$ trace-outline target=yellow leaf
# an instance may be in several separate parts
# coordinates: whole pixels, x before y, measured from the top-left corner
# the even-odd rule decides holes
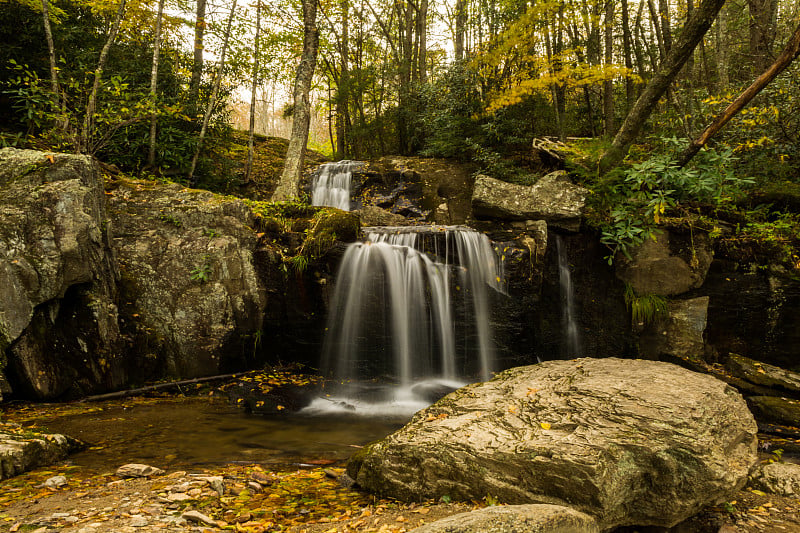
[[[549,430],[551,428],[551,424],[546,422],[541,422],[540,425],[541,428],[545,430]]]
[[[276,408],[279,412],[280,411],[285,409],[285,407],[281,405],[277,405]]]

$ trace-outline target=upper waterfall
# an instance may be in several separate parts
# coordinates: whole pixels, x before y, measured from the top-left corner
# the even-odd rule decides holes
[[[312,196],[312,205],[319,206],[329,206],[338,208],[346,211],[350,211],[351,190],[352,172],[362,166],[363,162],[346,160],[337,162],[321,164],[313,180],[311,192]]]

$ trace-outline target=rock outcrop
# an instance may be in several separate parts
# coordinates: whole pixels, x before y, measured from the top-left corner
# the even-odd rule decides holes
[[[252,213],[242,201],[183,187],[177,184],[159,185],[152,182],[118,180],[109,192],[109,215],[112,220],[114,243],[119,259],[126,330],[143,341],[143,360],[166,368],[170,375],[184,377],[209,375],[231,367],[241,366],[244,342],[260,329],[267,292],[256,274],[253,255],[257,242]]]
[[[725,499],[743,486],[756,459],[756,425],[741,396],[733,388],[718,380],[667,363],[609,358],[554,361],[505,371],[489,382],[464,387],[417,414],[406,427],[357,453],[348,466],[348,474],[365,489],[405,500],[436,498],[478,499],[491,496],[507,503],[545,503],[568,506],[595,517],[603,530],[626,525],[672,526],[689,517],[707,505]]]
[[[41,434],[31,435],[0,432],[0,480],[15,476],[37,467],[46,465],[65,458],[68,454],[78,450],[82,445],[79,441],[67,436],[59,434]]]
[[[706,327],[709,297],[705,296],[696,298],[668,302],[666,316],[657,320],[646,328],[640,338],[639,348],[642,355],[648,358],[672,358],[693,361],[701,360],[705,349],[704,332]]]
[[[117,273],[116,263],[110,243],[102,179],[96,162],[90,157],[5,148],[0,151],[0,368],[4,350],[9,359],[6,371],[18,383],[24,384],[26,396],[42,399],[57,397],[72,389],[76,391],[91,389],[94,384],[116,386],[124,380],[119,357],[119,335],[115,297]]]
[[[648,239],[632,250],[630,259],[619,253],[615,259],[616,275],[623,281],[630,284],[638,295],[654,294],[668,296],[678,295],[699,287],[703,284],[713,258],[713,254],[708,236],[701,232],[688,236],[681,235],[663,230],[656,234],[654,239]]]
[[[788,497],[800,497],[800,465],[791,463],[784,463],[776,462],[760,466],[756,469],[751,477],[751,483],[754,488],[770,493]]]
[[[592,517],[569,508],[555,505],[539,504],[529,504],[527,505],[498,506],[457,514],[420,527],[412,530],[416,533],[517,533],[521,532],[534,533],[599,533],[599,527]]]
[[[582,187],[572,184],[564,171],[556,171],[544,176],[532,186],[515,185],[483,175],[476,177],[472,199],[472,206],[475,216],[508,220],[544,220],[551,226],[571,231],[577,231],[580,227],[582,212],[588,191]]]

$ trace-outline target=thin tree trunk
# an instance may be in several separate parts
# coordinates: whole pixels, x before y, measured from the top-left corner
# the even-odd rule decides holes
[[[671,20],[669,0],[659,0],[659,16],[665,53],[669,53],[672,46],[671,24]]]
[[[225,31],[223,38],[223,42],[218,66],[211,95],[208,101],[204,115],[200,133],[187,178],[192,187],[197,185],[194,174],[205,137],[212,112],[215,105],[222,79],[225,62],[225,58],[233,20],[235,12],[237,0],[233,0]]]
[[[317,0],[302,0],[304,31],[303,51],[297,73],[294,89],[294,109],[292,131],[282,174],[278,185],[272,197],[272,201],[283,201],[297,198],[299,193],[299,183],[301,177],[307,142],[311,115],[311,107],[309,97],[312,80],[316,64],[319,41],[319,34],[316,24]]]
[[[717,66],[717,72],[718,84],[717,91],[721,92],[727,88],[730,82],[728,73],[729,65],[728,53],[729,49],[728,44],[725,40],[728,34],[728,29],[727,24],[728,14],[726,9],[722,9],[717,20],[716,44]]]
[[[418,69],[418,78],[421,83],[426,83],[428,78],[427,75],[427,17],[429,6],[428,0],[419,0],[419,10],[417,16],[417,33],[419,41],[419,48],[417,56],[418,62],[417,71]]]
[[[709,29],[725,0],[703,0],[686,23],[676,42],[663,62],[640,96],[615,137],[610,148],[602,157],[599,163],[601,172],[607,171],[614,167],[624,158],[630,145],[634,141],[661,97],[667,90],[699,42]]]
[[[607,69],[613,62],[613,41],[614,19],[614,4],[613,0],[605,0],[604,17],[605,17],[604,40],[604,62]],[[614,133],[614,93],[613,79],[606,79],[603,85],[603,106],[605,135],[609,137]]]
[[[632,42],[629,18],[629,11],[628,0],[621,0],[622,20],[623,46],[623,53],[625,65],[628,73],[625,79],[625,91],[626,97],[625,102],[625,114],[631,109],[634,101],[634,90],[632,78],[633,71],[632,46]]]
[[[192,73],[190,84],[189,96],[191,113],[195,118],[200,107],[199,93],[204,66],[204,37],[206,26],[206,0],[197,0],[194,39]]]
[[[455,11],[455,24],[454,47],[454,56],[456,61],[460,61],[464,59],[465,34],[466,20],[466,0],[456,0]]]
[[[104,68],[106,64],[110,48],[114,41],[118,32],[124,12],[126,0],[121,0],[118,6],[116,16],[109,35],[101,51],[97,66],[94,73],[94,79],[92,89],[88,100],[84,118],[83,127],[80,137],[78,151],[81,153],[91,153],[90,148],[90,139],[94,126],[94,117],[96,109],[97,97]]]
[[[254,138],[255,126],[256,104],[256,97],[259,84],[260,56],[261,11],[261,1],[258,0],[256,6],[256,31],[254,39],[254,60],[251,89],[251,95],[249,125],[248,152],[248,156],[245,173],[244,182],[246,185],[252,181],[252,174],[254,155]]]
[[[662,27],[659,20],[659,16],[655,6],[654,0],[647,0],[647,3],[653,28],[656,35],[659,53],[659,64],[664,61],[666,53],[662,31]],[[654,63],[654,71],[656,67]]]
[[[716,133],[723,127],[740,111],[767,85],[793,62],[800,53],[800,26],[798,26],[783,51],[773,64],[764,72],[721,113],[702,133],[699,137],[688,146],[681,155],[678,161],[680,167],[685,166]]]
[[[161,39],[162,22],[164,3],[165,0],[159,0],[156,21],[153,56],[151,74],[150,93],[153,106],[156,102],[158,74]],[[150,127],[148,161],[147,166],[152,169],[155,168],[156,145],[157,129],[157,119],[158,115],[154,112],[151,117]]]
[[[49,13],[49,0],[42,0],[42,8],[44,29],[48,48],[50,68],[51,90],[54,104],[58,106],[60,95],[59,78],[54,43],[51,29]]]

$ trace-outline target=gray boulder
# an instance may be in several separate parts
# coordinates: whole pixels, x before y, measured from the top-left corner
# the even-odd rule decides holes
[[[527,504],[529,505],[496,506],[454,515],[414,529],[414,533],[516,533],[520,532],[531,533],[599,533],[599,527],[592,517],[569,508],[555,505],[539,504]]]
[[[588,191],[582,187],[572,184],[564,171],[556,171],[542,177],[532,186],[522,186],[509,183],[480,174],[476,179],[472,197],[473,212],[476,216],[508,220],[527,220],[532,219],[545,220],[549,225],[576,232],[580,226],[582,212]]]
[[[800,373],[795,372],[732,353],[728,358],[725,365],[727,370],[734,376],[753,384],[781,391],[786,391],[796,395],[800,394]]]
[[[355,454],[348,466],[348,474],[367,490],[408,501],[447,496],[456,499],[479,499],[490,496],[507,503],[544,503],[568,506],[595,517],[603,530],[626,525],[672,526],[700,511],[705,505],[724,500],[744,485],[749,471],[756,461],[756,425],[742,397],[731,387],[711,376],[695,373],[668,363],[610,358],[555,361],[507,370],[488,382],[463,387],[416,415],[406,427]]]
[[[112,386],[120,382],[119,334],[115,296],[118,273],[109,238],[103,181],[96,162],[91,157],[5,148],[0,151],[0,367],[4,366],[3,351],[13,374],[28,390],[20,391],[29,396],[41,399],[55,398],[70,389],[89,387],[91,383],[104,383]]]
[[[0,480],[15,476],[32,469],[49,464],[66,458],[68,454],[78,450],[82,445],[79,441],[67,436],[59,434],[15,434],[2,432],[0,436]]]
[[[121,271],[122,310],[130,322],[128,326],[141,341],[145,361],[163,357],[159,364],[170,376],[193,377],[218,373],[231,359],[252,351],[254,333],[260,329],[267,294],[256,273],[253,257],[257,242],[252,213],[241,200],[223,197],[209,192],[185,188],[177,184],[161,185],[151,182],[132,180],[118,180],[109,196],[109,212],[114,228],[114,240]]]
[[[776,462],[763,465],[754,471],[750,481],[753,487],[762,491],[787,497],[800,497],[800,465],[789,463],[780,463]]]
[[[713,258],[713,252],[707,235],[699,232],[689,236],[673,233],[667,230],[663,230],[655,235],[655,239],[646,239],[642,244],[631,250],[629,259],[620,252],[615,259],[616,276],[623,281],[630,284],[638,295],[655,294],[665,296],[677,295],[699,287],[703,284]]]

